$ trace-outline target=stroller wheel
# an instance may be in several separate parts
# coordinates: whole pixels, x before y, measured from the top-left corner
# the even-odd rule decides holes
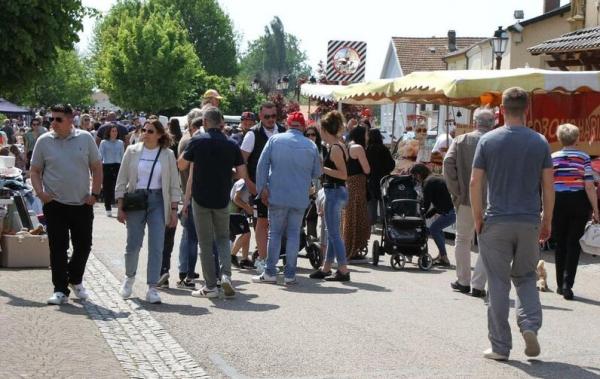
[[[309,260],[310,263],[313,268],[318,269],[322,264],[323,258],[322,254],[321,249],[317,244],[313,243],[307,247],[307,253]]]
[[[426,255],[421,255],[418,260],[418,265],[421,270],[425,271],[429,271],[431,268],[433,264],[433,258],[428,254],[424,254]]]
[[[404,267],[406,263],[406,257],[402,254],[395,254],[391,256],[390,261],[391,266],[396,270],[402,270]]]
[[[379,258],[379,250],[380,248],[379,241],[374,241],[372,247],[372,263],[374,266],[378,266]]]

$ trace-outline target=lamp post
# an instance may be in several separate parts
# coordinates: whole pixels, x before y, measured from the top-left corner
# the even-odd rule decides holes
[[[252,90],[255,92],[259,90],[260,86],[260,82],[258,78],[256,77],[255,77],[252,82],[251,85]]]
[[[508,39],[508,33],[499,26],[497,30],[494,32],[494,36],[491,40],[492,50],[495,56],[496,60],[496,70],[500,70],[502,58],[503,55],[506,50]]]
[[[284,75],[281,79],[281,89],[284,91],[288,89],[289,87],[289,79],[287,75]]]
[[[231,93],[235,93],[237,89],[236,83],[232,81],[229,86],[229,87]]]

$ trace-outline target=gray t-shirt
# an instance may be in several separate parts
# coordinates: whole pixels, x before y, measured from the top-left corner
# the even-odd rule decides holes
[[[491,223],[540,223],[541,201],[540,197],[542,173],[543,169],[552,168],[552,163],[549,145],[544,136],[526,127],[510,127],[504,126],[485,134],[481,138],[476,150],[473,164],[473,168],[481,169],[485,171],[488,186],[487,207],[485,214],[485,221]]]
[[[62,140],[53,132],[46,133],[38,138],[32,154],[31,165],[41,168],[44,191],[53,196],[57,202],[69,205],[83,205],[86,197],[90,194],[90,165],[101,160],[98,148],[91,134],[80,129],[73,128],[70,135]]]

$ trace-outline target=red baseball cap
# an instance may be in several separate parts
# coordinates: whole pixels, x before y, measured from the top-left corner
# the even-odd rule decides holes
[[[293,112],[287,115],[287,125],[289,126],[295,123],[295,124],[299,124],[299,125],[304,127],[306,124],[305,119],[302,113],[300,112]]]
[[[361,116],[364,117],[372,117],[372,111],[368,108],[364,108],[361,113]]]

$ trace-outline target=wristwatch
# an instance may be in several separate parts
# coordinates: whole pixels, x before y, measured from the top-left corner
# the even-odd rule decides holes
[[[97,202],[98,200],[100,195],[95,193],[91,193],[91,197],[92,195],[96,200]]]

